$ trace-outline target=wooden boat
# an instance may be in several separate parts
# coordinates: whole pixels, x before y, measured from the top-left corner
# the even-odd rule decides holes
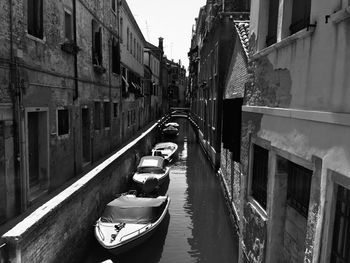
[[[163,220],[168,210],[170,199],[168,196],[159,196],[154,198],[148,197],[138,197],[134,194],[126,194],[119,197],[108,203],[103,213],[96,223],[94,233],[97,240],[102,246],[113,254],[117,255],[134,247],[143,242],[152,235]]]
[[[145,187],[144,187],[147,182],[151,182],[151,180],[156,181],[156,182],[155,186],[159,186],[167,180],[169,180],[169,172],[170,168],[165,166],[165,160],[163,157],[157,156],[145,156],[141,158],[141,159],[136,172],[133,176],[133,181],[142,188],[145,189]],[[149,191],[153,190],[154,189],[150,189]]]
[[[176,136],[180,133],[179,132],[178,128],[177,128],[173,126],[169,126],[165,128],[162,131],[162,133],[165,135],[172,136]]]
[[[152,150],[152,156],[160,156],[164,158],[165,160],[170,161],[172,157],[177,150],[178,149],[178,145],[174,143],[170,142],[162,142],[164,143],[160,143],[156,144]]]
[[[179,128],[179,124],[175,122],[169,122],[167,123],[163,126],[167,127],[171,126],[177,128]]]

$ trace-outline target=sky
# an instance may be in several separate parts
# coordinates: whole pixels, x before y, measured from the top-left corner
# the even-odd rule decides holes
[[[158,46],[158,37],[164,37],[164,52],[168,59],[173,59],[177,62],[180,60],[187,70],[189,62],[187,54],[190,48],[190,44],[192,31],[192,27],[195,22],[195,18],[198,17],[200,7],[204,6],[207,0],[126,0],[146,40],[154,45]]]

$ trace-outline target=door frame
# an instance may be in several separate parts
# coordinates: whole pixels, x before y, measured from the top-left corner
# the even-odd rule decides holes
[[[43,194],[47,192],[50,184],[50,152],[49,150],[50,144],[49,113],[49,107],[26,107],[24,110],[25,115],[24,122],[24,150],[24,167],[25,165],[24,172],[23,184],[22,186],[24,190],[24,202],[26,208],[30,203]],[[28,137],[29,133],[28,128],[28,114],[33,112],[46,113],[46,141],[47,143],[45,152],[47,156],[47,163],[46,161],[47,173],[45,183],[45,187],[39,191],[39,195],[31,196],[31,192],[29,184],[29,150]]]
[[[81,161],[82,167],[84,167],[90,165],[92,162],[92,129],[94,129],[94,127],[92,127],[92,116],[94,113],[92,112],[92,108],[87,105],[82,105],[80,110],[81,120],[81,128],[80,126],[81,132],[80,134],[81,138]],[[89,146],[90,146],[89,149],[90,161],[86,162],[84,162],[84,158],[83,133],[83,115],[82,113],[84,109],[87,109],[89,114],[89,122],[90,130],[89,141],[90,139]]]

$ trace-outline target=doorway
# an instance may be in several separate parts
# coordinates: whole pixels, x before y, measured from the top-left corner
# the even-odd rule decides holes
[[[91,162],[91,136],[90,110],[87,108],[82,108],[82,156],[83,165],[85,165]]]
[[[42,192],[48,188],[49,168],[48,134],[48,115],[47,111],[40,108],[36,108],[35,111],[29,110],[27,112],[27,160],[28,164],[27,167],[28,181],[30,200],[31,201],[38,197]]]

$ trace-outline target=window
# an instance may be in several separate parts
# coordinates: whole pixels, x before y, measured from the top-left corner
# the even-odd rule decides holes
[[[239,162],[240,160],[240,154],[241,140],[240,142],[241,134],[241,117],[242,109],[241,111],[243,101],[240,97],[235,99],[223,99],[223,106],[222,129],[222,142],[224,148],[230,150],[232,153],[232,160]],[[213,110],[213,118],[214,116],[213,122],[215,127],[216,114],[216,110],[217,104],[216,99],[214,99]]]
[[[123,19],[121,16],[120,21],[120,40],[123,44]]]
[[[133,54],[133,37],[131,31],[130,34],[130,53]]]
[[[64,11],[65,17],[65,39],[69,41],[72,41],[73,40],[72,31],[72,16],[70,12],[66,11]]]
[[[288,173],[287,194],[287,203],[296,210],[302,215],[307,218],[309,205],[312,171],[290,161],[288,161],[287,164]]]
[[[97,65],[102,66],[102,29],[93,19],[92,22],[92,60],[94,65]]]
[[[135,58],[136,56],[136,50],[137,52],[136,47],[136,40],[134,37],[134,49],[133,47],[134,52],[133,54]]]
[[[310,20],[311,4],[311,0],[293,0],[292,15],[292,22],[289,29],[290,29],[290,33],[293,34],[303,29],[304,28],[309,24]]]
[[[127,118],[127,125],[129,128],[130,124],[130,111],[128,111]]]
[[[114,118],[118,117],[118,103],[113,103],[113,117],[116,117]]]
[[[116,2],[115,1],[117,0],[111,0],[111,7],[114,12],[116,12]]]
[[[127,28],[127,49],[129,52],[129,28]]]
[[[119,43],[115,40],[117,39],[113,38],[112,45],[112,72],[118,74],[120,74],[120,52]]]
[[[28,6],[27,21],[28,25],[27,29],[29,34],[35,37],[42,39],[43,37],[43,0],[28,0]]]
[[[338,185],[334,224],[333,235],[333,240],[331,254],[331,263],[346,263],[350,262],[350,201],[350,191],[342,186]]]
[[[266,46],[269,46],[277,42],[277,32],[278,16],[279,4],[279,0],[270,0],[269,3],[269,8],[268,27],[268,34],[266,38]]]
[[[100,130],[101,126],[101,121],[100,117],[101,113],[100,102],[95,102],[94,105],[94,129],[96,130]]]
[[[253,149],[253,160],[252,175],[251,194],[254,199],[266,210],[267,196],[267,192],[268,170],[268,150],[265,149],[259,146],[254,144]]]
[[[69,113],[68,109],[58,109],[57,112],[57,122],[58,136],[65,135],[69,133]]]
[[[111,126],[111,115],[110,102],[104,102],[104,127],[107,128]]]

